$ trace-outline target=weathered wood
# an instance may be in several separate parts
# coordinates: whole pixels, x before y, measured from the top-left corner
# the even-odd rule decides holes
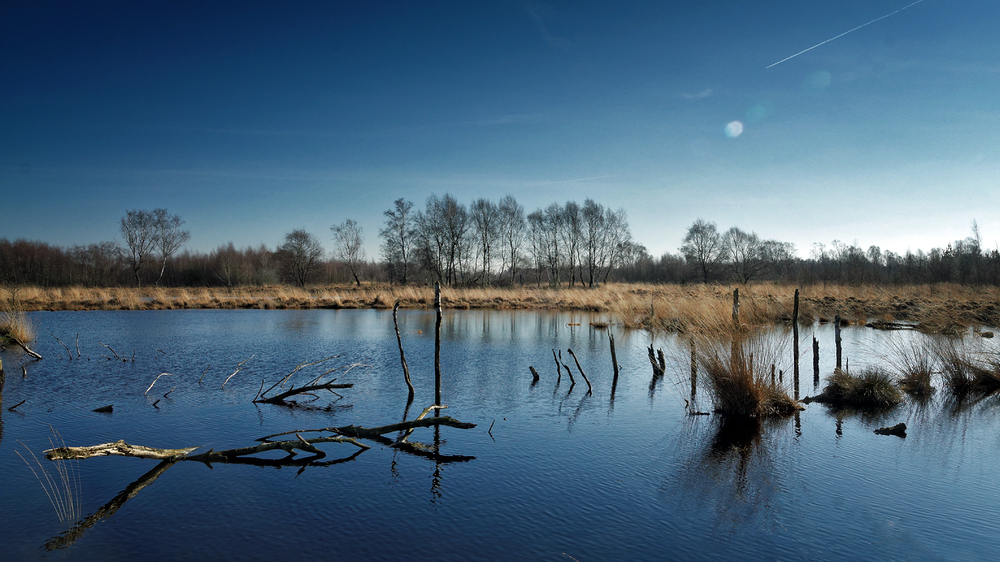
[[[578,359],[572,349],[568,349],[568,353],[572,356],[574,360],[578,370],[585,380],[588,386],[588,392],[592,392],[592,387],[591,383],[589,379],[583,370]]]
[[[615,340],[613,334],[609,328],[608,334],[609,338],[611,356],[613,365],[613,370],[614,374],[613,385],[616,385],[619,374],[619,365],[617,361],[615,344]]]
[[[814,386],[819,384],[820,373],[819,364],[819,343],[818,339],[814,335],[812,339],[813,359]]]
[[[441,362],[440,358],[441,352],[441,324],[442,326],[441,291],[440,282],[435,282],[435,291],[434,306],[436,315],[435,326],[435,357],[434,361],[435,369],[435,404],[441,403]]]
[[[552,350],[553,357],[557,367],[557,387],[561,381],[561,374],[562,370],[561,365],[557,356],[557,353],[555,349]]]
[[[532,366],[529,366],[529,369],[532,374],[533,378],[532,384],[534,385],[535,384],[540,380],[540,376],[536,369]],[[0,388],[1,391],[3,389],[1,388]]]
[[[696,344],[693,337],[689,339],[690,355],[690,369],[691,375],[690,386],[692,401],[695,399],[697,387],[697,363]]]
[[[797,390],[800,371],[799,364],[800,355],[799,340],[799,329],[798,325],[799,307],[799,289],[796,289],[794,294],[792,322],[793,336],[793,361],[794,383]]]
[[[303,386],[298,388],[293,387],[286,391],[272,397],[266,397],[260,394],[251,401],[255,403],[286,404],[286,399],[299,394],[307,394],[323,390],[333,391],[333,389],[344,389],[353,387],[353,383],[336,383],[332,381],[327,383]]]
[[[740,310],[739,295],[739,291],[736,287],[733,292],[733,300],[732,317],[734,325],[737,326],[739,325],[739,316]]]
[[[44,359],[41,355],[31,349],[23,342],[9,334],[6,336],[15,344],[20,347],[23,351],[31,357],[38,360]]]
[[[400,300],[396,300],[393,307],[393,320],[400,356],[401,363],[406,384],[408,388],[408,401],[412,401],[414,397],[415,393],[414,387],[412,383],[405,355],[401,341],[401,337],[398,325],[397,312],[400,304]]]
[[[103,346],[110,350],[115,356],[118,360],[126,361],[126,359],[124,359],[112,348],[110,346],[99,341],[98,343]]]
[[[841,323],[841,319],[839,315],[835,315],[835,334],[836,356],[836,370],[841,370],[842,366],[842,354]]]
[[[158,375],[143,394],[144,396],[148,394],[148,393],[160,378],[160,377],[165,376],[176,376],[174,375],[169,373],[165,373],[165,372]]]
[[[650,344],[648,348],[648,358],[651,364],[653,371],[653,376],[656,378],[663,376],[665,372],[665,361],[662,361],[663,356],[661,349],[660,352],[661,362],[659,364],[652,344]]]
[[[91,446],[77,447],[59,447],[43,451],[49,460],[61,460],[84,459],[99,456],[123,456],[163,460],[172,460],[185,456],[200,447],[193,447],[174,449],[163,449],[129,444],[122,440],[114,442]]]
[[[57,337],[50,331],[50,335],[66,349],[69,359],[72,360],[72,355],[69,347]]]
[[[575,384],[575,380],[571,371],[568,365],[567,365],[562,361],[561,350],[558,350],[558,361],[566,371],[570,379],[571,383],[571,387]]]

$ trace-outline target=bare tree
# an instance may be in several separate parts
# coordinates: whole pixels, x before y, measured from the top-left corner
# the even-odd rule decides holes
[[[362,228],[352,219],[348,219],[340,225],[331,226],[331,230],[334,236],[334,258],[347,264],[358,286],[360,286],[360,281],[358,273],[365,260],[365,254],[363,246],[363,235]]]
[[[277,249],[290,276],[294,282],[303,288],[310,276],[318,267],[323,251],[321,244],[314,236],[303,229],[297,229],[285,235],[285,242]]]
[[[696,264],[700,271],[703,283],[707,283],[710,277],[724,257],[724,251],[721,239],[714,222],[709,222],[699,218],[689,228],[680,250],[689,262]]]
[[[500,222],[497,205],[486,199],[480,198],[472,202],[470,208],[473,230],[477,244],[482,266],[483,282],[489,285],[492,281],[492,264],[494,253],[494,246],[498,237]]]
[[[722,244],[729,261],[730,267],[737,281],[744,284],[748,283],[757,275],[766,268],[764,244],[756,234],[752,232],[748,233],[736,227],[731,227],[722,237]]]
[[[574,201],[568,201],[563,208],[563,215],[560,227],[560,235],[570,275],[570,287],[573,287],[577,278],[577,267],[582,235],[582,220],[580,206]],[[581,264],[580,282],[583,283],[582,266]]]
[[[383,240],[382,249],[383,256],[393,273],[403,285],[407,283],[413,243],[414,218],[412,213],[413,203],[400,197],[394,202],[395,208],[384,212],[386,218],[385,227],[378,232]]]
[[[127,248],[122,248],[122,256],[132,270],[137,287],[141,286],[140,272],[143,266],[150,260],[157,243],[157,225],[154,213],[142,210],[128,210],[120,222],[121,232]]]
[[[501,260],[503,269],[510,269],[510,285],[514,284],[520,252],[521,245],[523,244],[525,227],[526,226],[523,206],[519,205],[512,195],[507,195],[499,201],[498,207],[500,236],[502,243]]]
[[[190,232],[179,230],[184,221],[177,215],[170,215],[166,209],[160,208],[152,211],[155,227],[155,244],[160,256],[161,266],[159,274],[153,286],[157,286],[163,275],[167,261],[174,254],[190,239]]]

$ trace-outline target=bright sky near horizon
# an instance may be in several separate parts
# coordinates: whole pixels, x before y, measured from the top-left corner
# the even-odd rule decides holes
[[[23,0],[0,5],[0,237],[38,240],[64,246],[119,239],[118,222],[126,210],[165,207],[183,218],[192,236],[187,248],[207,252],[221,244],[277,246],[293,228],[305,227],[332,248],[330,226],[353,217],[364,229],[369,257],[376,257],[384,212],[401,196],[421,207],[429,195],[450,193],[463,203],[513,194],[528,212],[553,202],[593,200],[627,212],[635,239],[655,255],[677,251],[687,227],[698,217],[792,243],[806,257],[813,243],[837,240],[901,252],[942,246],[968,235],[974,218],[989,250],[1000,242],[1000,42],[995,39],[1000,6],[995,0],[882,0],[637,2],[55,2]]]

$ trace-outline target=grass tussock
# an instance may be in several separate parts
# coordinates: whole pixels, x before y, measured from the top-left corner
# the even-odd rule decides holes
[[[800,408],[773,374],[785,347],[783,340],[772,332],[754,331],[750,332],[734,331],[728,340],[724,337],[703,337],[696,345],[695,357],[698,367],[698,379],[712,403],[715,411],[724,415],[756,418],[774,416],[788,415]]]
[[[891,366],[899,375],[899,385],[904,392],[916,396],[929,396],[933,391],[932,376],[936,370],[937,359],[930,346],[926,340],[920,341],[910,337],[905,343],[900,337],[890,337],[888,345],[889,351],[888,361]]]
[[[24,302],[17,287],[12,288],[0,288],[0,340],[5,339],[15,340],[24,344],[28,344],[34,341],[36,336],[32,322],[26,315]]]
[[[827,383],[821,395],[816,397],[816,401],[830,404],[839,407],[847,407],[861,409],[875,409],[892,407],[902,402],[902,394],[893,376],[886,370],[874,367],[863,368],[857,375],[840,369],[827,378]]]
[[[973,394],[986,395],[1000,390],[1000,356],[996,351],[991,352],[983,349],[981,339],[972,344],[966,338],[947,338],[936,341],[932,347],[932,351],[940,365],[945,386],[955,395],[962,396]]]

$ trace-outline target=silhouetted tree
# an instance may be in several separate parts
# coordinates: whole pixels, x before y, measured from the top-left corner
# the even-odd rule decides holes
[[[287,272],[292,280],[301,287],[305,286],[312,273],[317,269],[323,253],[322,245],[314,236],[303,229],[298,229],[286,234],[284,243],[280,246],[278,250]]]
[[[331,226],[331,230],[334,236],[334,258],[347,264],[357,285],[360,286],[360,281],[358,273],[365,260],[362,228],[353,219],[348,219],[340,225]]]

